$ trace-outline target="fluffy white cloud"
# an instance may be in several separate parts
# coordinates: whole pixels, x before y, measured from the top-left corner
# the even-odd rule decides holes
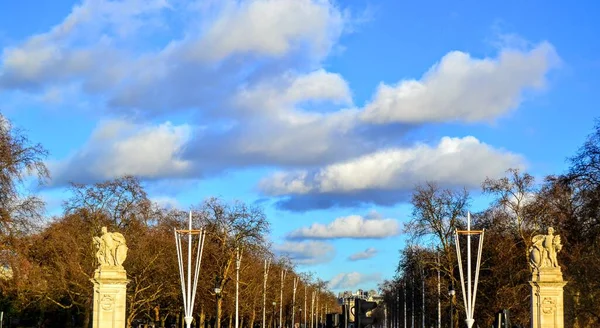
[[[372,258],[377,254],[377,250],[374,248],[370,247],[365,250],[351,255],[348,259],[351,261],[355,261],[367,259]]]
[[[116,53],[115,48],[106,47],[112,44],[118,39],[125,39],[137,33],[139,29],[145,26],[169,6],[166,0],[131,0],[125,1],[85,0],[81,4],[74,6],[70,14],[61,22],[47,32],[32,36],[20,45],[3,49],[0,71],[0,86],[22,88],[37,87],[47,83],[65,82],[65,80],[98,72],[100,67],[109,67],[107,62],[116,65],[112,61]]]
[[[372,215],[366,218],[358,215],[351,215],[353,216],[341,217],[336,219],[327,225],[316,223],[307,228],[303,228],[290,232],[287,237],[291,239],[322,239],[345,238],[358,238],[362,239],[371,238],[384,238],[394,236],[399,234],[399,224],[397,220],[393,219],[384,219],[377,215]]]
[[[89,179],[96,180],[109,179],[125,175],[134,175],[146,178],[152,178],[168,176],[174,177],[184,174],[190,167],[190,162],[179,158],[182,148],[188,139],[192,129],[187,125],[174,125],[169,122],[158,125],[139,125],[120,120],[111,120],[99,124],[88,142],[80,150],[65,161],[51,163],[50,167],[54,178],[54,183],[60,183],[72,180],[79,181]]]
[[[350,104],[352,100],[351,97],[351,92],[347,83],[341,75],[328,72],[321,69],[302,75],[292,74],[289,72],[284,74],[280,77],[249,87],[242,88],[236,96],[234,101],[236,106],[250,110],[266,112],[290,123],[300,123],[305,122],[315,115],[305,115],[305,119],[301,118],[299,113],[296,113],[296,119],[286,117],[282,117],[282,113],[288,114],[299,103],[307,101],[329,101],[342,104]]]
[[[412,125],[394,125],[385,123],[460,120],[472,121],[494,117],[519,104],[523,89],[543,87],[545,74],[556,56],[551,45],[543,43],[529,51],[504,50],[495,59],[477,59],[460,52],[449,53],[419,81],[402,82],[397,86],[381,86],[371,103],[362,108],[355,108],[350,87],[340,74],[324,71],[321,64],[349,23],[347,12],[329,0],[276,1],[272,0],[236,0],[189,2],[162,0],[82,0],[64,20],[46,32],[26,38],[22,42],[3,50],[0,62],[0,90],[39,92],[40,100],[52,103],[84,99],[88,110],[106,109],[116,116],[155,121],[186,117],[190,125],[126,123],[111,137],[99,137],[112,123],[104,123],[84,146],[70,157],[52,165],[56,184],[71,179],[83,182],[129,173],[156,179],[177,176],[191,177],[245,167],[276,167],[282,170],[323,167],[316,172],[307,170],[279,172],[262,182],[261,189],[269,195],[363,194],[355,198],[368,200],[379,191],[405,190],[425,178],[460,184],[470,183],[521,161],[515,156],[469,139],[449,139],[444,143],[461,149],[455,153],[436,147],[391,148]],[[489,167],[475,167],[473,177],[464,177],[472,164],[462,157],[464,153]]]
[[[365,283],[378,282],[381,280],[381,274],[379,273],[366,274],[357,272],[351,272],[347,273],[341,273],[332,278],[329,282],[329,288],[334,289],[355,289],[360,288],[360,285]]]
[[[519,106],[522,100],[523,91],[529,89],[539,89],[544,86],[546,73],[559,62],[559,58],[551,44],[544,42],[529,51],[522,51],[511,49],[502,50],[497,58],[476,59],[466,53],[457,51],[448,53],[419,80],[406,80],[392,86],[381,83],[372,102],[366,105],[362,117],[366,121],[376,123],[403,122],[410,123],[456,121],[474,122],[479,121],[489,121]]]
[[[315,241],[295,242],[287,241],[281,244],[277,244],[273,246],[274,250],[280,254],[289,256],[294,263],[302,265],[308,265],[330,262],[335,254],[335,250],[333,246],[325,242]]]
[[[382,150],[344,162],[327,166],[315,172],[304,171],[290,172],[279,172],[261,181],[259,186],[266,194],[273,195],[343,193],[352,193],[370,190],[410,190],[417,184],[426,181],[434,181],[442,185],[476,187],[487,177],[499,177],[510,167],[523,167],[523,159],[518,155],[492,147],[471,136],[461,138],[445,137],[434,147],[422,143],[409,148],[393,148]]]
[[[203,11],[186,2],[159,0],[130,0],[124,1],[87,0],[73,7],[70,14],[60,23],[47,32],[32,36],[15,46],[4,49],[0,62],[0,88],[33,90],[71,83],[80,84],[80,91],[89,95],[101,95],[111,109],[126,109],[142,115],[165,114],[165,110],[181,110],[196,108],[220,114],[224,112],[210,109],[223,107],[238,87],[250,80],[260,81],[261,77],[291,70],[290,64],[279,65],[293,57],[295,63],[308,62],[312,68],[327,54],[342,32],[347,18],[332,2],[321,0],[278,1],[264,0],[207,2]],[[174,32],[181,38],[156,42],[153,32],[165,33],[168,25],[182,26],[182,30]],[[172,24],[172,20],[179,20],[177,24]]]
[[[244,53],[248,52],[272,56],[281,56],[287,53],[295,46],[301,46],[307,44],[319,57],[328,53],[333,43],[339,36],[343,29],[344,21],[340,11],[328,0],[298,0],[294,1],[253,0],[249,1],[225,1],[222,7],[222,11],[218,17],[208,29],[201,40],[194,47],[196,57],[207,57],[212,60],[218,60],[235,53]]]

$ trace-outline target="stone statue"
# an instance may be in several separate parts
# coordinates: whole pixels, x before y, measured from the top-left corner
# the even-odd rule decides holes
[[[562,248],[561,239],[559,235],[554,235],[554,229],[549,226],[547,235],[537,235],[532,238],[533,245],[529,248],[530,256],[530,264],[534,270],[538,270],[541,268],[558,268],[557,254]]]
[[[101,267],[121,267],[126,258],[128,248],[127,248],[124,236],[120,233],[116,232],[109,233],[106,227],[102,227],[102,236],[94,236],[94,243],[97,249],[96,256]]]
[[[127,285],[129,282],[125,268],[122,265],[126,258],[128,249],[124,237],[121,233],[115,232],[109,233],[106,227],[101,227],[101,236],[93,236],[93,243],[96,249],[96,257],[100,265],[95,271],[91,281],[94,285],[93,302],[93,328],[122,328],[128,326],[126,321]]]

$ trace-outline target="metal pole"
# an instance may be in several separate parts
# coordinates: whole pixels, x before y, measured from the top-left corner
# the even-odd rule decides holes
[[[307,303],[307,285],[305,282],[304,304],[304,324],[306,328],[307,322],[307,321],[306,317],[308,312]]]
[[[414,323],[415,323],[414,308],[415,298],[414,294],[415,290],[414,285],[414,277],[411,277],[411,291],[412,295],[411,300],[411,328],[415,328]]]
[[[191,298],[191,262],[192,240],[192,236],[190,232],[188,235],[188,258],[187,271],[188,275],[187,288],[187,299],[190,300]],[[186,313],[186,315],[184,319],[188,328],[191,326],[191,321],[192,323],[193,318],[190,310],[190,313]],[[189,221],[189,229],[191,232],[192,228],[192,223],[191,212],[190,210]]]
[[[235,328],[239,328],[239,273],[241,261],[241,253],[240,255],[239,247],[237,247],[236,250],[236,285],[235,314]]]
[[[461,281],[461,284],[466,313],[466,317],[465,321],[468,328],[472,328],[474,323],[474,308],[476,297],[478,279],[483,241],[484,234],[485,230],[477,231],[471,231],[471,219],[470,212],[468,212],[467,227],[467,231],[461,231],[455,230],[455,240],[457,256]],[[472,288],[472,284],[471,277],[472,273],[471,258],[471,234],[479,234],[479,242],[477,254],[476,269],[475,275],[474,288]],[[467,234],[467,276],[466,285],[467,290],[465,294],[465,282],[460,249],[459,234]]]
[[[405,280],[403,284],[404,294],[403,304],[404,308],[404,328],[407,328],[407,305],[406,303],[407,299],[406,286],[406,282]]]
[[[455,297],[451,296],[450,305],[450,328],[452,328],[454,327],[453,322],[454,324],[454,312],[453,310],[454,298]]]
[[[471,284],[471,233],[470,235],[471,227],[470,229],[471,221],[470,212],[468,212],[467,227],[468,234],[467,235],[467,271],[468,269],[467,276],[467,310],[466,308],[467,313],[467,317],[466,322],[468,328],[471,328],[473,324],[472,319],[470,319],[469,314],[471,312],[472,304],[472,300],[471,291],[472,293]]]
[[[313,328],[314,328],[314,309],[315,295],[315,291],[312,292],[311,309],[311,320],[310,327]]]
[[[280,327],[284,327],[284,325],[282,319],[283,298],[283,290],[284,280],[286,276],[287,272],[287,270],[282,270],[281,276],[281,280],[280,299],[280,306],[279,323]]]
[[[401,292],[400,288],[401,286],[398,287],[396,298],[396,303],[394,309],[395,316],[394,325],[393,323],[394,328],[400,328],[400,319],[401,309],[400,311],[401,303]]]
[[[422,269],[422,328],[425,328],[425,284],[424,269]]]
[[[293,291],[292,310],[292,317],[291,328],[295,328],[294,323],[295,325],[295,309],[296,293],[298,281],[298,277],[294,277],[293,286]]]
[[[193,316],[192,314],[200,268],[204,242],[205,238],[205,231],[203,228],[199,230],[192,230],[192,214],[190,211],[189,215],[188,230],[180,230],[174,229],[174,234],[176,245],[176,249],[178,258],[178,262],[184,309],[184,319],[185,325],[189,328],[193,320]],[[186,287],[186,277],[184,265],[182,243],[181,241],[184,234],[188,234],[187,283],[187,290]],[[192,250],[193,246],[192,239],[194,234],[198,234],[198,241],[196,258],[194,267],[192,267]],[[192,285],[192,270],[194,271],[193,286]]]
[[[437,260],[438,268],[437,266],[438,290],[438,307],[437,311],[438,317],[437,319],[438,323],[438,328],[441,328],[441,284],[440,269],[440,265],[439,252],[437,255]]]
[[[321,290],[319,289],[317,289],[317,303],[315,307],[315,325],[319,328],[319,295],[321,292]]]
[[[265,259],[264,264],[264,271],[263,298],[263,323],[262,328],[266,328],[266,293],[267,283],[268,273],[270,265],[270,259]]]

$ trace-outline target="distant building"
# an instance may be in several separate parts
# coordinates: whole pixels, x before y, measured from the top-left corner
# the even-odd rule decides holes
[[[364,291],[362,289],[358,289],[356,292],[350,291],[345,291],[338,294],[338,299],[340,300],[340,304],[342,304],[341,300],[345,300],[359,298],[364,299],[370,301],[381,302],[383,299],[383,297],[377,293],[378,292],[374,290]]]

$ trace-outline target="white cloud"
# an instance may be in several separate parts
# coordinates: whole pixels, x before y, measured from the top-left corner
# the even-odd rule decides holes
[[[89,95],[102,95],[101,99],[112,109],[127,110],[146,116],[167,111],[199,108],[219,114],[226,112],[217,110],[227,103],[238,87],[250,80],[260,81],[261,77],[288,71],[292,65],[304,62],[314,69],[338,39],[348,18],[332,2],[323,0],[275,1],[267,0],[235,1],[229,0],[207,5],[212,10],[200,10],[189,4],[164,0],[134,0],[122,1],[88,0],[74,7],[65,19],[47,32],[32,36],[16,46],[4,49],[0,62],[0,88],[33,90],[77,82],[81,86],[80,91]],[[183,30],[169,31],[182,36],[177,39],[156,42],[153,32],[166,33],[170,25],[181,26]],[[229,61],[230,55],[240,55]],[[212,61],[206,63],[207,55]]]
[[[316,223],[307,228],[300,228],[289,233],[287,237],[291,239],[322,239],[345,238],[359,238],[363,239],[370,238],[384,238],[399,235],[399,222],[394,219],[383,219],[377,215],[373,215],[368,218],[356,215],[350,216],[337,218],[332,222],[327,225]]]
[[[262,112],[267,112],[272,115],[276,115],[281,118],[282,114],[289,115],[296,105],[305,101],[329,101],[342,104],[350,104],[352,100],[350,88],[341,75],[328,72],[321,69],[302,75],[292,74],[288,72],[279,77],[248,88],[242,88],[236,96],[234,101],[236,106]],[[286,119],[291,123],[301,123],[312,117],[306,114],[305,119],[300,118],[294,119]]]
[[[0,86],[4,85],[8,87],[37,87],[47,83],[63,82],[78,76],[92,74],[98,71],[100,66],[108,66],[106,61],[111,61],[111,65],[116,65],[107,53],[115,53],[116,49],[108,50],[105,46],[114,43],[116,39],[126,39],[135,34],[169,6],[165,0],[137,0],[121,1],[87,0],[79,5],[74,6],[71,12],[63,21],[52,28],[47,32],[32,36],[20,45],[3,49],[0,73]]]
[[[351,261],[355,261],[373,258],[377,253],[377,249],[370,247],[363,251],[352,254],[348,259]]]
[[[298,164],[321,163],[331,157],[338,158],[344,154],[355,155],[360,148],[360,138],[353,131],[356,124],[358,111],[354,109],[344,109],[326,113],[301,109],[302,106],[316,103],[343,104],[352,104],[352,99],[350,89],[345,80],[338,74],[319,69],[305,74],[294,74],[287,72],[270,80],[240,89],[233,101],[235,107],[240,109],[238,119],[245,124],[238,126],[244,136],[232,141],[232,148],[238,156],[255,157],[268,162]]]
[[[126,1],[84,0],[61,22],[46,32],[32,36],[13,46],[3,49],[0,65],[0,89],[39,93],[39,100],[59,105],[77,99],[84,99],[86,110],[107,109],[116,116],[159,121],[173,117],[189,119],[190,125],[127,123],[118,120],[99,126],[86,144],[69,158],[53,165],[56,184],[72,179],[83,182],[130,173],[146,178],[189,177],[243,167],[277,167],[283,170],[262,181],[261,190],[270,195],[304,195],[365,193],[360,199],[368,199],[376,191],[410,190],[415,183],[429,177],[451,184],[480,183],[479,179],[522,161],[518,157],[470,139],[448,139],[439,147],[388,148],[399,140],[408,127],[373,123],[416,122],[456,119],[470,121],[494,117],[519,104],[523,88],[540,88],[556,54],[551,45],[544,43],[529,51],[503,50],[496,59],[476,59],[459,52],[449,53],[419,81],[403,82],[396,87],[382,85],[372,102],[363,109],[355,108],[350,87],[341,74],[325,71],[322,64],[348,23],[347,11],[328,0],[294,0],[210,1],[192,5],[187,2],[162,0],[132,0]],[[465,175],[474,165],[461,156],[472,156],[477,163],[472,178]],[[303,167],[322,168],[316,172],[308,170],[284,171]],[[461,150],[454,153],[443,148],[454,144]],[[109,129],[118,129],[112,136],[101,137]]]
[[[376,123],[404,122],[411,123],[457,121],[471,122],[492,120],[519,106],[522,100],[524,90],[544,88],[546,73],[560,61],[552,45],[545,42],[527,52],[511,49],[503,49],[497,58],[476,59],[466,53],[457,51],[448,53],[419,80],[406,80],[392,86],[381,83],[372,102],[366,105],[362,116],[365,121]]]
[[[250,1],[226,1],[219,16],[207,30],[203,37],[194,47],[193,53],[197,57],[207,57],[212,60],[219,60],[232,54],[239,53],[254,53],[278,57],[290,52],[293,47],[307,44],[318,57],[322,57],[328,52],[343,30],[344,20],[339,10],[328,0],[298,0],[292,1],[252,0]]]
[[[332,278],[329,282],[329,288],[334,289],[352,289],[352,290],[360,288],[362,283],[363,284],[381,281],[381,274],[379,273],[365,274],[357,272],[351,272],[347,273],[341,273]]]
[[[330,262],[335,254],[335,250],[332,245],[325,242],[316,241],[294,242],[287,241],[281,244],[275,244],[274,249],[277,253],[289,256],[294,263],[302,265],[309,265]]]
[[[158,205],[158,206],[169,209],[174,209],[181,208],[181,205],[177,199],[173,197],[167,196],[154,196],[150,198],[150,200]]]
[[[377,255],[377,251],[374,247],[370,247],[361,252],[358,252],[353,254],[348,257],[348,260],[352,261],[356,261],[369,259],[376,256]]]
[[[372,190],[411,190],[417,184],[427,181],[434,181],[442,185],[476,187],[487,177],[501,177],[507,169],[523,167],[523,160],[521,156],[502,150],[496,149],[480,141],[473,136],[461,138],[445,137],[434,147],[422,143],[409,148],[391,148],[382,150],[344,162],[330,165],[315,172],[303,171],[276,173],[262,180],[258,187],[270,196],[336,193],[353,193]]]
[[[134,175],[146,178],[152,178],[168,176],[177,176],[186,172],[190,167],[190,163],[180,158],[180,152],[188,139],[191,132],[190,125],[174,125],[168,122],[158,125],[140,125],[120,120],[104,121],[98,125],[89,141],[76,153],[65,161],[51,163],[51,168],[55,182],[61,183],[72,179],[77,181],[82,174],[88,178],[99,180],[115,178],[125,175]]]

